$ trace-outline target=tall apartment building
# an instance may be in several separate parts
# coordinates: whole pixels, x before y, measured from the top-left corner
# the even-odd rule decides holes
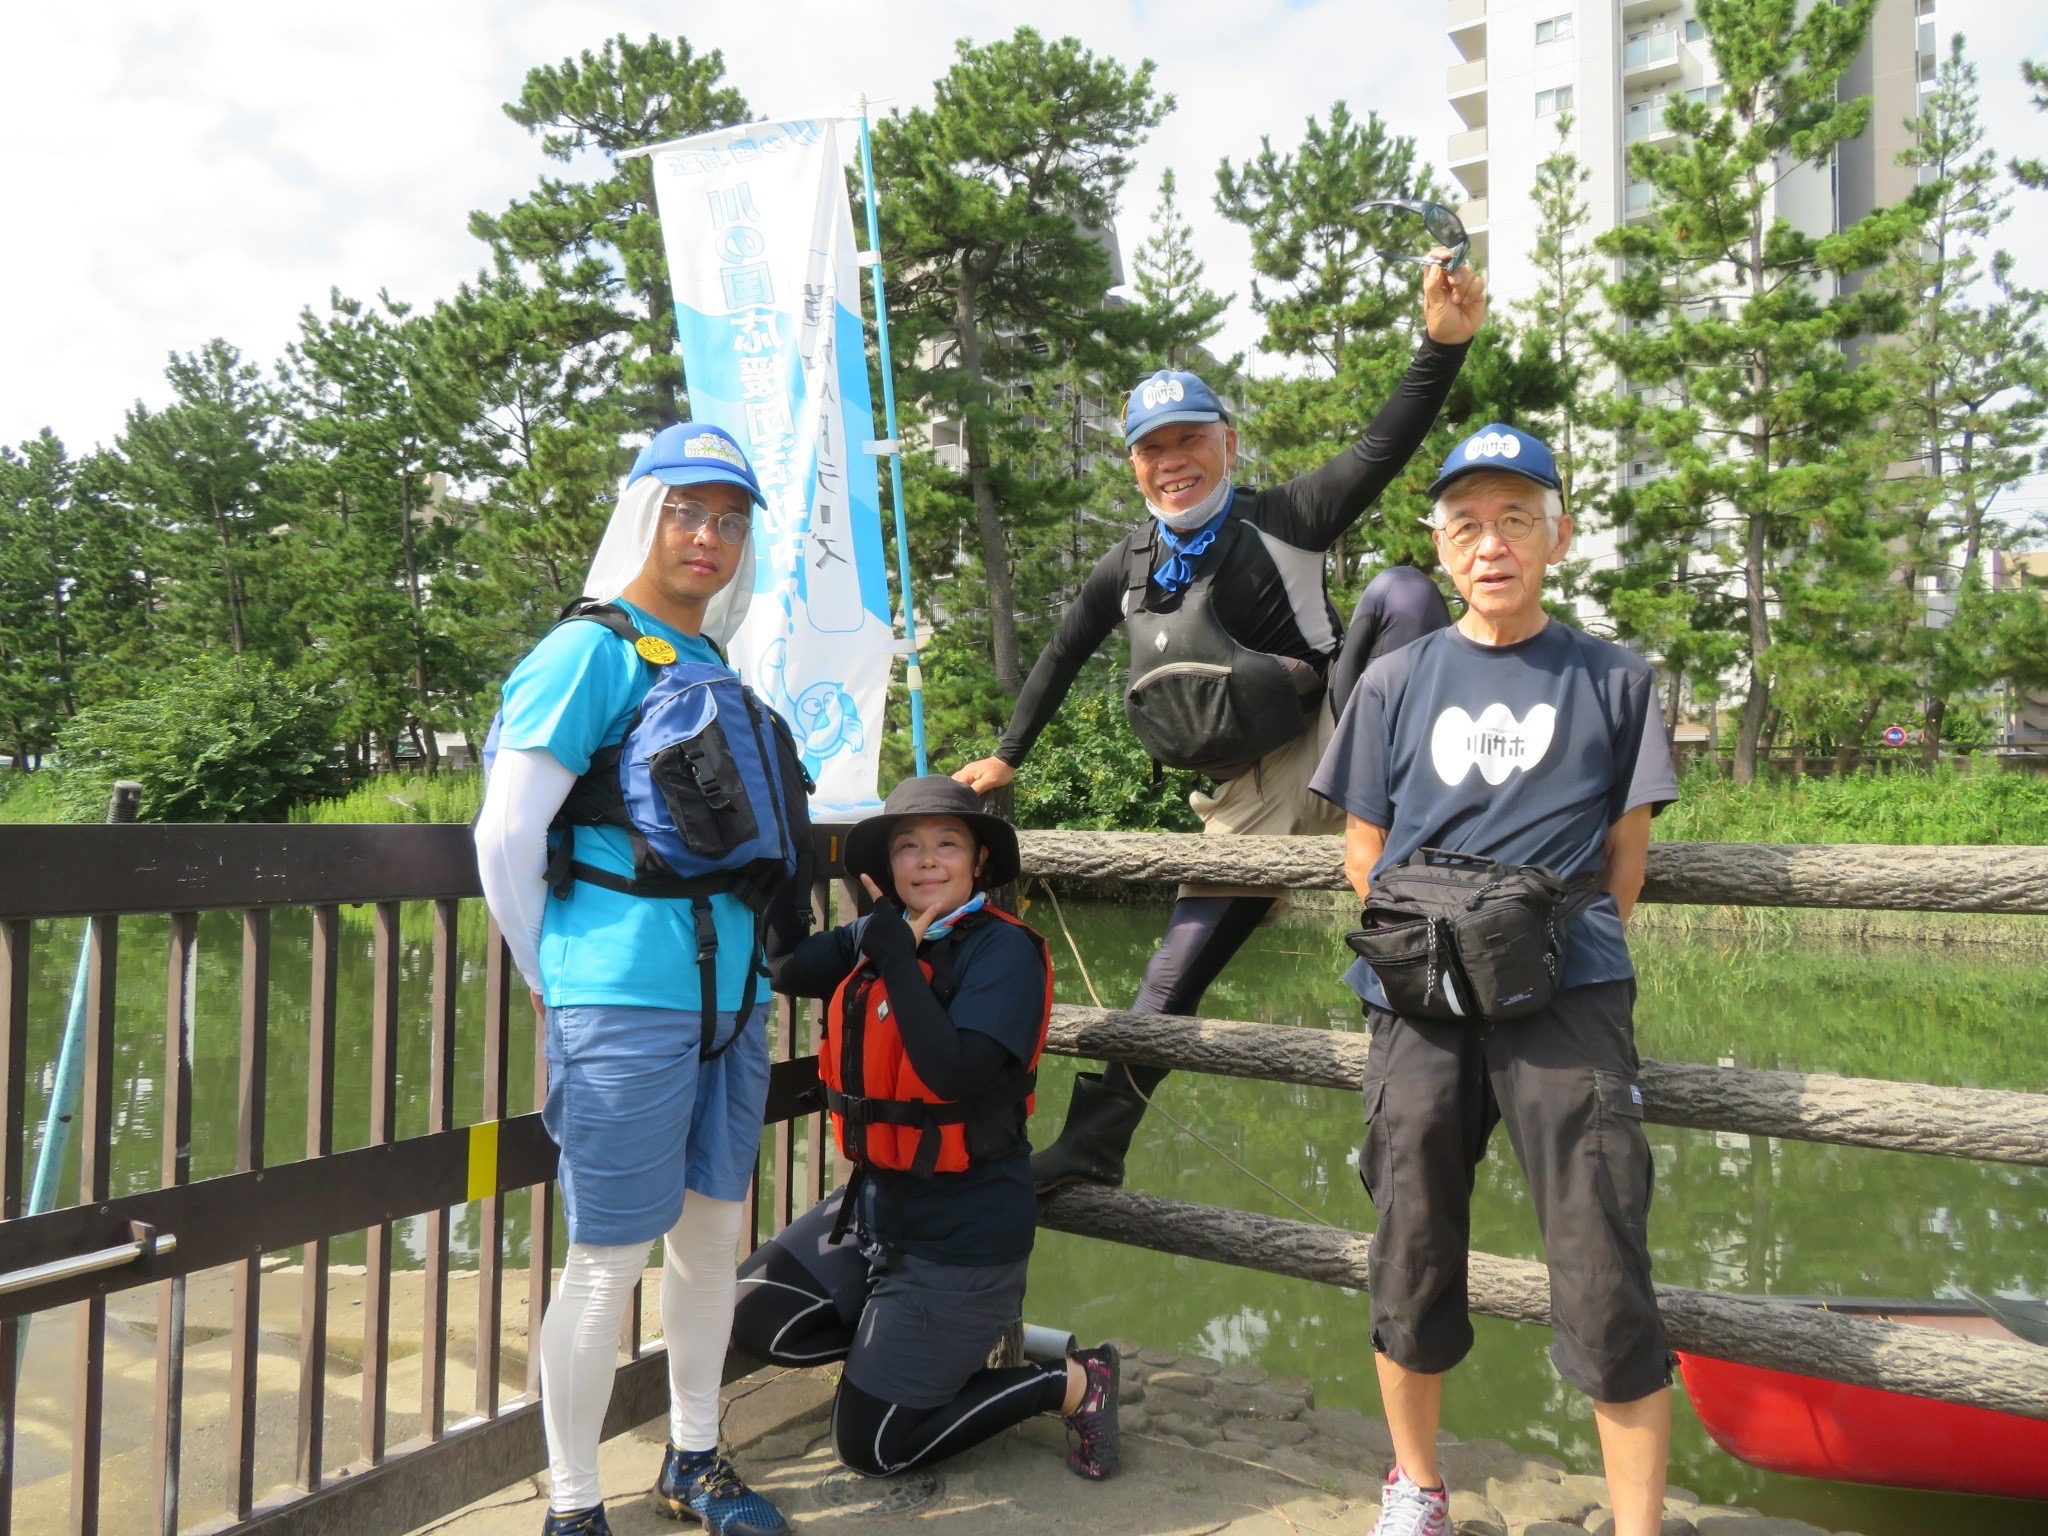
[[[1712,101],[1720,89],[1710,45],[1688,0],[1448,0],[1448,33],[1461,61],[1448,68],[1447,99],[1464,126],[1449,139],[1447,167],[1466,199],[1461,210],[1496,305],[1531,295],[1540,281],[1532,261],[1538,218],[1533,196],[1538,164],[1556,149],[1559,116],[1572,114],[1571,150],[1592,175],[1583,192],[1591,210],[1587,237],[1650,211],[1650,188],[1630,182],[1627,147],[1664,136],[1663,105],[1674,92]],[[1777,212],[1816,235],[1839,229],[1912,190],[1913,173],[1895,162],[1911,139],[1904,122],[1918,113],[1920,92],[1933,77],[1937,50],[1932,0],[1879,0],[1869,39],[1840,87],[1845,96],[1872,95],[1872,125],[1825,165],[1799,167],[1777,190]],[[1594,533],[1580,548],[1598,562],[1613,559],[1613,537]]]

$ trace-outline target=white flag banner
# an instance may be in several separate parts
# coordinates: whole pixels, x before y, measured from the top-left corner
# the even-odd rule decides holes
[[[731,647],[732,661],[747,682],[788,720],[815,781],[814,811],[860,813],[877,806],[883,709],[893,652],[875,461],[864,449],[874,435],[853,227],[833,120],[754,123],[682,141],[651,156],[692,418],[724,427],[745,447],[769,505],[756,514],[754,600]]]

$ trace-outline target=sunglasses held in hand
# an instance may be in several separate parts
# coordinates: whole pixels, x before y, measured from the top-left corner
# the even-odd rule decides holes
[[[1435,243],[1450,250],[1448,257],[1377,250],[1375,254],[1385,261],[1435,266],[1449,274],[1465,259],[1470,247],[1470,237],[1456,213],[1447,206],[1432,201],[1411,199],[1386,199],[1364,203],[1357,211],[1362,214],[1373,208],[1395,209],[1418,217]]]

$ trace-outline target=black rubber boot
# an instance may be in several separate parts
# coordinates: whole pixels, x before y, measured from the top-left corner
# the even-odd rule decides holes
[[[1031,1159],[1034,1187],[1041,1194],[1068,1183],[1091,1182],[1116,1187],[1123,1183],[1125,1154],[1147,1107],[1144,1099],[1106,1086],[1100,1074],[1079,1073],[1074,1079],[1069,1113],[1058,1139]]]

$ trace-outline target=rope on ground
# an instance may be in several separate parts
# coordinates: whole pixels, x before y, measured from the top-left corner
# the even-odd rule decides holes
[[[1237,1171],[1317,1224],[1336,1229],[1336,1224],[1331,1222],[1235,1159],[1226,1151],[1161,1106],[1127,1074],[1131,1087],[1147,1106]],[[1065,919],[1058,897],[1046,880],[1041,877],[1035,882],[1047,897],[1084,983],[1096,1008],[1105,1007],[1088,971],[1076,941]]]

